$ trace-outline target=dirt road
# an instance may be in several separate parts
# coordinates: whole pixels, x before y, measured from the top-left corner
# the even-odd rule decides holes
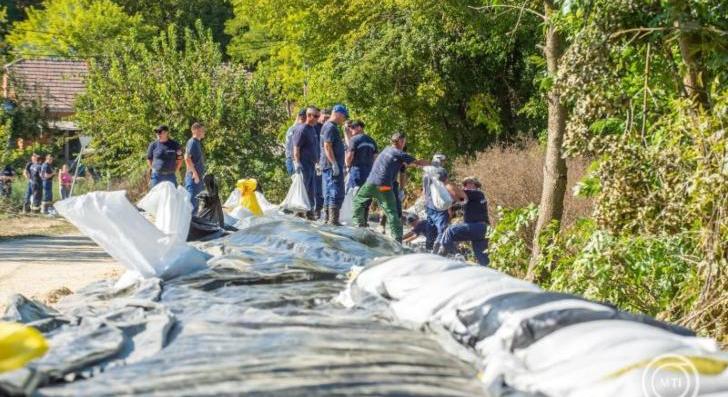
[[[7,233],[0,240],[0,315],[4,312],[7,297],[16,293],[47,303],[52,304],[63,295],[67,295],[94,281],[109,278],[118,278],[123,272],[123,268],[111,258],[92,241],[82,235],[71,226],[60,220],[47,220],[36,218],[22,218],[18,220],[9,221],[3,227]],[[14,229],[13,237],[7,237],[9,228]],[[23,234],[24,229],[31,235]]]

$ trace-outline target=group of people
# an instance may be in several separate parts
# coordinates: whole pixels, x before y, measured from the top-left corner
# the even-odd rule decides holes
[[[154,129],[157,138],[148,146],[146,160],[151,171],[150,180],[150,189],[162,182],[166,181],[178,186],[177,175],[184,161],[186,168],[184,183],[185,188],[189,194],[193,209],[193,214],[197,213],[199,205],[198,195],[203,191],[205,187],[203,179],[206,172],[205,159],[202,142],[206,134],[205,126],[201,123],[195,121],[190,128],[192,136],[187,142],[183,151],[179,143],[171,138],[169,127],[165,125],[161,125]]]
[[[427,218],[421,221],[416,218],[410,222],[415,234],[424,234],[426,239],[426,249],[439,254],[447,255],[453,252],[458,241],[471,241],[475,257],[480,264],[488,265],[486,232],[488,226],[487,203],[479,181],[472,177],[465,179],[462,188],[449,183],[447,172],[444,167],[445,155],[436,154],[432,161],[417,159],[406,152],[407,137],[403,132],[395,132],[390,139],[390,144],[380,152],[376,142],[365,131],[365,124],[361,121],[349,121],[349,113],[346,106],[338,104],[331,109],[320,110],[314,106],[308,106],[300,111],[294,124],[287,131],[285,144],[286,164],[289,175],[300,174],[312,208],[304,215],[310,220],[322,219],[324,223],[340,227],[340,212],[347,190],[357,189],[352,203],[354,223],[360,227],[368,227],[370,206],[374,200],[382,208],[391,237],[402,243],[403,237],[402,215],[403,189],[406,183],[406,168],[411,167],[427,167],[423,182],[423,192]],[[438,209],[433,203],[431,188],[433,177],[447,185],[452,198],[463,207],[464,223],[451,225],[452,209]]]
[[[60,171],[56,172],[54,165],[55,157],[51,154],[42,156],[37,153],[32,153],[31,158],[24,168],[23,175],[27,180],[27,187],[25,193],[23,204],[23,213],[29,213],[31,212],[48,214],[52,212],[53,192],[54,179],[58,179],[58,183],[60,190],[60,194],[62,199],[69,197],[73,178],[69,171],[68,165],[63,164]],[[0,174],[0,196],[8,198],[12,196],[12,185],[17,175],[12,166],[6,165]]]

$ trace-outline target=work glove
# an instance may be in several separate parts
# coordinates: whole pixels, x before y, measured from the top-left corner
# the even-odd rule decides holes
[[[332,163],[332,174],[334,177],[338,177],[340,174],[340,169],[337,163],[333,162],[335,163]]]
[[[405,193],[403,189],[400,189],[398,192],[398,200],[401,202],[403,202],[405,197]]]
[[[299,162],[294,162],[294,169],[295,173],[302,173],[303,168],[301,163]]]
[[[317,176],[321,176],[322,175],[322,171],[320,163],[316,163],[315,166],[315,171]]]

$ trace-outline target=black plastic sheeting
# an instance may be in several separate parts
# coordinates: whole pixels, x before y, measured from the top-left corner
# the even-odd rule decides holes
[[[253,225],[226,238],[198,245],[215,256],[207,270],[165,282],[150,278],[122,291],[114,291],[110,281],[95,283],[60,301],[56,311],[18,297],[10,308],[6,320],[46,324],[42,329],[51,343],[50,352],[24,369],[0,376],[0,394],[16,393],[43,396],[108,396],[115,395],[196,396],[244,395],[260,396],[486,396],[483,384],[476,379],[477,369],[445,351],[447,341],[397,325],[383,304],[345,310],[334,299],[345,288],[346,274],[354,265],[361,266],[377,257],[400,253],[401,247],[367,230],[321,227],[287,217],[252,220]]]
[[[572,325],[591,321],[606,320],[621,320],[638,322],[663,329],[684,336],[695,336],[694,332],[680,326],[664,323],[642,314],[634,314],[622,311],[610,305],[602,304],[604,310],[593,310],[586,308],[572,308],[547,311],[524,319],[519,324],[511,345],[513,350],[526,348],[535,342],[557,330]],[[470,310],[458,312],[458,318],[468,329],[467,335],[460,335],[460,340],[470,346],[474,346],[480,341],[496,333],[504,320],[518,311],[536,307],[547,303],[565,300],[577,300],[587,302],[591,302],[579,296],[564,293],[546,292],[514,292],[497,296]]]

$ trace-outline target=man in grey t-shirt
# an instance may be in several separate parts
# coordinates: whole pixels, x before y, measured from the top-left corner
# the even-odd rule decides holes
[[[191,202],[193,206],[193,214],[197,215],[198,205],[197,195],[204,189],[203,178],[205,174],[205,159],[201,140],[204,139],[206,131],[202,123],[195,122],[191,127],[192,136],[187,142],[185,150],[185,162],[187,170],[185,176],[185,187],[190,196]]]

